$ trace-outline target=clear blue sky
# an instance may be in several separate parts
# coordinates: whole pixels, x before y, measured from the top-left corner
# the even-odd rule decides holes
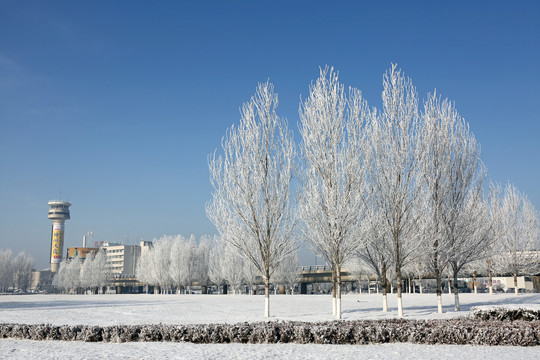
[[[382,74],[394,61],[413,79],[421,98],[434,89],[454,101],[479,140],[491,180],[515,183],[540,209],[540,108],[540,1],[509,2],[485,1],[416,2],[296,1],[197,1],[0,1],[0,247],[26,251],[34,257],[38,268],[48,267],[50,239],[47,200],[61,198],[72,202],[72,219],[66,223],[65,247],[80,245],[83,234],[93,230],[96,240],[131,242],[167,234],[215,234],[203,208],[211,195],[206,156],[219,146],[226,129],[239,120],[239,108],[253,93],[258,82],[271,78],[279,95],[279,110],[297,134],[299,97],[307,94],[310,81],[318,76],[318,66],[330,65],[339,70],[342,83],[360,88],[371,106],[381,106]]]

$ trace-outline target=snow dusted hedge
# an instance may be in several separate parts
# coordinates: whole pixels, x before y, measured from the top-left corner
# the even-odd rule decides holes
[[[532,309],[530,305],[529,308],[525,308],[509,306],[497,306],[495,307],[486,306],[482,307],[473,307],[471,310],[471,316],[476,319],[485,320],[508,320],[512,321],[516,320],[535,321],[540,321],[540,307],[533,308]]]
[[[282,343],[345,344],[371,344],[397,342],[405,342],[425,344],[513,345],[518,346],[540,346],[540,321],[508,321],[492,320],[488,321],[462,318],[447,320],[401,320],[357,321],[342,321],[315,323],[297,322],[270,322],[227,324],[187,325],[161,325],[109,326],[105,327],[95,326],[66,326],[10,324],[0,324],[0,338],[9,338],[39,340],[53,340],[120,343],[125,342],[157,342],[161,341],[203,343]]]

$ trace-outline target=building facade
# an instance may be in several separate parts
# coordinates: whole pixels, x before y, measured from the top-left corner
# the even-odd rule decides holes
[[[141,241],[139,245],[127,245],[112,243],[104,243],[102,248],[106,250],[107,262],[107,266],[110,273],[115,276],[130,277],[135,276],[138,264],[142,253],[146,252],[151,246],[153,242],[145,241]]]

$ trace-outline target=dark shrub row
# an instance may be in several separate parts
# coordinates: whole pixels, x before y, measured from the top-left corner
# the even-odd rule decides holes
[[[540,310],[537,310],[522,308],[491,307],[491,308],[471,308],[471,314],[475,319],[486,320],[508,320],[512,321],[516,320],[535,321],[540,320]]]
[[[272,322],[225,324],[187,325],[159,325],[109,326],[105,327],[95,326],[64,326],[42,325],[0,324],[0,338],[10,338],[40,340],[55,340],[97,342],[157,342],[162,341],[204,343],[278,343],[351,344],[372,344],[396,342],[405,342],[425,344],[454,344],[534,346],[540,345],[540,321],[503,321],[495,320],[487,321],[461,318],[463,319],[417,321],[413,320],[343,321],[316,323],[294,322]]]

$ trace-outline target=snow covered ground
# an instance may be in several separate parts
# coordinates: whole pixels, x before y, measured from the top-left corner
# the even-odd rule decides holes
[[[511,347],[503,346],[497,347],[458,345],[434,345],[400,344],[365,345],[360,346],[346,345],[252,344],[202,344],[180,343],[124,343],[120,344],[53,341],[46,342],[25,340],[2,339],[0,343],[0,359],[102,359],[106,358],[121,359],[281,359],[315,359],[319,360],[330,359],[384,359],[388,360],[429,359],[489,360],[502,359],[537,359],[540,351],[538,347]]]
[[[264,318],[264,297],[241,295],[7,295],[0,296],[0,323],[37,324],[42,323],[76,325],[155,324],[228,323],[276,320],[316,321],[334,320],[331,314],[331,298],[327,295],[280,295],[271,297],[271,319]],[[502,358],[537,359],[540,349],[532,348],[399,344],[353,346],[282,344],[262,345],[224,344],[198,345],[185,343],[134,343],[120,344],[65,342],[57,341],[39,342],[24,340],[2,339],[0,343],[0,358],[94,358],[98,357],[131,358],[215,358],[226,359],[257,358],[264,359],[281,357],[312,359],[350,358],[391,359],[441,358],[452,359],[462,358],[466,354],[467,359]],[[518,296],[511,294],[460,294],[462,312],[453,312],[453,295],[443,294],[444,314],[436,314],[436,296],[432,294],[404,294],[405,318],[418,319],[448,318],[467,315],[472,306],[522,305],[536,308],[540,307],[540,294],[522,294]],[[343,320],[397,318],[397,302],[396,295],[389,294],[389,313],[381,313],[382,295],[359,294],[343,296]]]
[[[0,296],[0,322],[33,324],[48,323],[55,325],[80,325],[155,324],[228,323],[276,320],[317,321],[329,321],[334,319],[331,313],[331,297],[327,295],[285,295],[271,296],[271,319],[264,317],[264,297],[259,295],[155,295],[138,294],[134,295],[12,295]],[[510,294],[461,294],[460,299],[462,311],[457,312],[453,310],[453,296],[443,294],[444,314],[437,314],[436,298],[435,294],[404,294],[403,299],[405,318],[416,319],[430,319],[449,318],[467,315],[471,307],[484,305],[529,304],[538,306],[540,302],[540,294],[524,294],[517,296]],[[388,294],[389,312],[382,313],[382,295],[345,295],[342,300],[343,320],[381,319],[397,317],[397,296]]]

